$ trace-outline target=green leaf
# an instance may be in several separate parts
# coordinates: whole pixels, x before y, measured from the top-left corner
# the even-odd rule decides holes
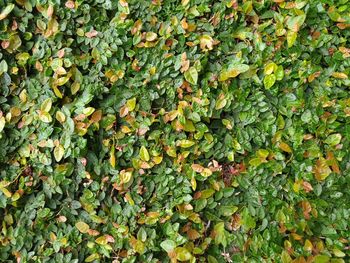
[[[328,263],[330,261],[330,257],[326,255],[318,255],[314,257],[313,262],[314,263]]]
[[[160,245],[166,252],[170,252],[174,250],[176,247],[176,243],[174,241],[167,239],[160,243]]]
[[[215,225],[213,230],[214,232],[215,240],[215,244],[222,244],[225,248],[227,244],[227,242],[225,232],[225,227],[224,222],[220,222]]]
[[[8,66],[6,61],[5,60],[1,60],[0,65],[0,76],[4,73],[8,71]]]
[[[284,71],[283,66],[279,65],[281,66],[278,66],[274,74],[276,76],[276,80],[280,81],[281,80],[284,78]]]
[[[194,85],[196,85],[198,80],[198,73],[195,67],[190,67],[184,74],[186,80],[190,83]]]
[[[224,216],[230,216],[234,214],[238,209],[238,207],[236,206],[230,206],[232,205],[226,206],[224,205],[219,208],[219,213]]]
[[[266,89],[270,89],[275,83],[276,79],[276,76],[273,74],[269,75],[267,75],[265,76],[263,81],[264,85],[264,86]]]
[[[325,143],[331,146],[335,146],[335,145],[339,144],[342,138],[341,134],[337,133],[338,134],[333,134],[328,136],[325,141]]]
[[[301,15],[293,17],[291,17],[288,19],[287,20],[287,25],[288,29],[292,31],[293,32],[298,32],[303,24],[306,18],[306,15],[304,14]]]
[[[249,209],[244,209],[242,219],[242,223],[244,227],[245,231],[249,231],[250,229],[255,228],[256,224],[255,220],[254,219],[250,214],[248,210]]]

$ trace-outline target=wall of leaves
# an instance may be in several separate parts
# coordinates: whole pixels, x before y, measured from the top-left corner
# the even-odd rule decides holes
[[[105,0],[0,0],[0,262],[7,262],[256,262],[341,263],[350,258],[350,98],[349,94],[350,54],[350,0]]]

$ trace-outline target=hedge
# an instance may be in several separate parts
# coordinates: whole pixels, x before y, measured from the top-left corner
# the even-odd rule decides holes
[[[346,0],[112,0],[0,0],[0,262],[215,262],[343,263],[350,259],[350,79],[350,1]]]

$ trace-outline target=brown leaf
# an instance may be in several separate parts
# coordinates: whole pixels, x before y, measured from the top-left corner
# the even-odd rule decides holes
[[[190,61],[187,59],[187,55],[185,51],[183,54],[182,52],[181,59],[181,67],[180,72],[183,73],[188,70],[190,65]]]
[[[330,175],[331,173],[332,172],[327,163],[327,160],[321,157],[319,160],[317,160],[315,165],[313,171],[315,175],[315,177],[318,181],[322,181]]]
[[[332,152],[327,152],[327,156],[326,160],[328,161],[328,164],[330,164],[333,172],[339,174],[340,174],[340,171],[338,163]]]
[[[312,211],[311,204],[307,201],[303,201],[302,200],[301,205],[303,212],[303,214],[306,220],[309,220],[310,219],[310,215],[311,209]]]
[[[125,105],[121,107],[119,112],[120,116],[120,117],[124,117],[129,113],[129,109],[128,109],[127,105]]]
[[[302,185],[304,189],[304,191],[308,193],[309,192],[313,190],[313,189],[312,185],[308,182],[307,181],[303,181]]]
[[[195,240],[201,237],[201,236],[198,232],[198,231],[194,229],[189,229],[191,230],[188,230],[187,234],[190,240]]]
[[[68,0],[65,4],[66,7],[70,9],[74,9],[75,8],[75,4],[74,1],[69,0],[69,2]]]
[[[53,13],[54,13],[54,9],[52,5],[49,5],[47,12],[47,15],[49,18],[52,17]]]
[[[199,164],[192,164],[191,167],[195,172],[199,173],[203,172],[204,168],[204,167]]]
[[[89,38],[92,38],[97,36],[98,34],[98,32],[97,31],[93,29],[94,30],[92,30],[89,32],[85,33],[85,36]]]
[[[102,111],[100,110],[98,110],[96,111],[92,114],[90,121],[93,123],[96,123],[100,121],[102,117]]]
[[[279,147],[281,150],[288,153],[292,153],[292,150],[289,145],[283,142],[280,142]]]

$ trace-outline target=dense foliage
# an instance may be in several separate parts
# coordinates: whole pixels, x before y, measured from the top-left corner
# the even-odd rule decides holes
[[[350,79],[350,0],[181,0],[0,0],[0,243],[0,262],[7,262],[238,262],[340,262],[347,262],[350,257]]]

